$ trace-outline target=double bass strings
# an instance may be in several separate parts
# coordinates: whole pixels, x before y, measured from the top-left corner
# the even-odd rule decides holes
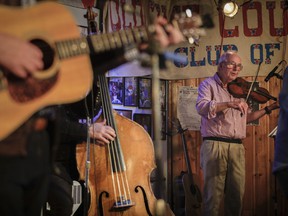
[[[128,206],[132,204],[131,195],[128,182],[125,163],[120,143],[118,136],[107,145],[108,149],[108,153],[110,164],[111,174],[113,185],[114,197],[115,201],[114,205],[115,207]],[[114,128],[116,134],[118,134],[112,107],[107,80],[104,73],[103,75],[98,75],[99,77],[101,95],[102,103],[103,115],[106,120],[108,125]]]
[[[116,165],[119,164],[115,160],[119,161],[119,157],[116,151],[116,139],[117,141],[118,139],[117,135],[115,140],[115,141],[112,141],[107,145],[108,149],[108,153],[110,164],[111,174],[113,186],[115,204],[117,205],[117,199],[116,184],[117,183],[119,196],[122,194],[120,186],[119,179],[118,175],[116,175],[117,181],[118,182],[115,182],[114,172],[119,174],[119,167]],[[112,108],[109,100],[109,94],[107,94],[108,89],[107,84],[105,77],[102,76],[104,75],[99,75],[100,86],[102,102],[103,115],[108,125],[114,128],[116,134],[118,134],[116,130],[114,120],[113,122],[113,118],[112,113],[108,111],[113,109]]]

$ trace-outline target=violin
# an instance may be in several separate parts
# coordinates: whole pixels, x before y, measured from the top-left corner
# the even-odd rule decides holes
[[[278,99],[270,95],[268,90],[262,87],[254,86],[253,85],[251,91],[250,89],[252,84],[240,77],[238,77],[233,81],[229,83],[228,84],[228,89],[229,93],[233,95],[236,98],[244,98],[248,99],[249,98],[261,104],[263,104],[270,100],[278,101],[276,100]]]

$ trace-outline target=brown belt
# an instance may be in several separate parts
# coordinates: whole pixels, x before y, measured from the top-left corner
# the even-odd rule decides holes
[[[240,139],[233,139],[218,137],[203,137],[203,140],[208,140],[219,141],[223,142],[232,143],[242,144],[242,140]]]

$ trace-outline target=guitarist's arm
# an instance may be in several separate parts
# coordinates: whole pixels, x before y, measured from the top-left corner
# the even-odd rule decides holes
[[[123,64],[128,62],[125,56],[124,56],[126,52],[130,52],[128,51],[136,48],[132,46],[130,47],[123,47],[99,53],[92,53],[91,58],[91,63],[93,67],[97,68],[97,72],[110,70],[117,67]],[[180,30],[174,27],[168,23],[166,19],[162,17],[158,17],[155,21],[154,29],[154,33],[150,32],[153,37],[150,38],[150,40],[155,40],[155,42],[159,43],[160,48],[164,49],[171,45],[177,44],[184,41],[184,37]],[[137,48],[138,48],[140,52],[150,52],[149,45],[150,41],[139,44]]]
[[[27,77],[28,74],[34,71],[41,70],[43,66],[42,56],[42,52],[37,47],[30,43],[21,39],[19,39],[14,36],[5,34],[0,32],[0,67],[2,67],[13,73],[17,76],[23,78]]]
[[[117,67],[135,58],[135,56],[130,59],[126,58],[125,54],[136,49],[137,49],[141,52],[151,52],[151,47],[149,45],[150,41],[139,44],[137,48],[135,45],[137,44],[132,44],[132,46],[127,47],[123,47],[107,51],[99,53],[91,53],[90,57],[93,68],[97,68],[97,73],[101,72],[105,72],[112,69]],[[152,37],[150,37],[150,40],[155,40],[159,45],[159,49],[164,49],[170,45],[176,44],[184,41],[184,38],[181,32],[168,23],[166,19],[162,17],[158,17],[155,21],[154,29],[154,33],[151,33]],[[154,44],[156,43],[151,43]],[[156,47],[152,48],[153,49]]]

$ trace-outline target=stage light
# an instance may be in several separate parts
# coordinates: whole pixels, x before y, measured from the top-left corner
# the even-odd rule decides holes
[[[238,7],[237,3],[236,3],[232,1],[231,1],[229,2],[228,2],[224,4],[223,5],[223,11],[224,15],[232,18],[233,17],[237,14],[238,10],[239,7]]]

